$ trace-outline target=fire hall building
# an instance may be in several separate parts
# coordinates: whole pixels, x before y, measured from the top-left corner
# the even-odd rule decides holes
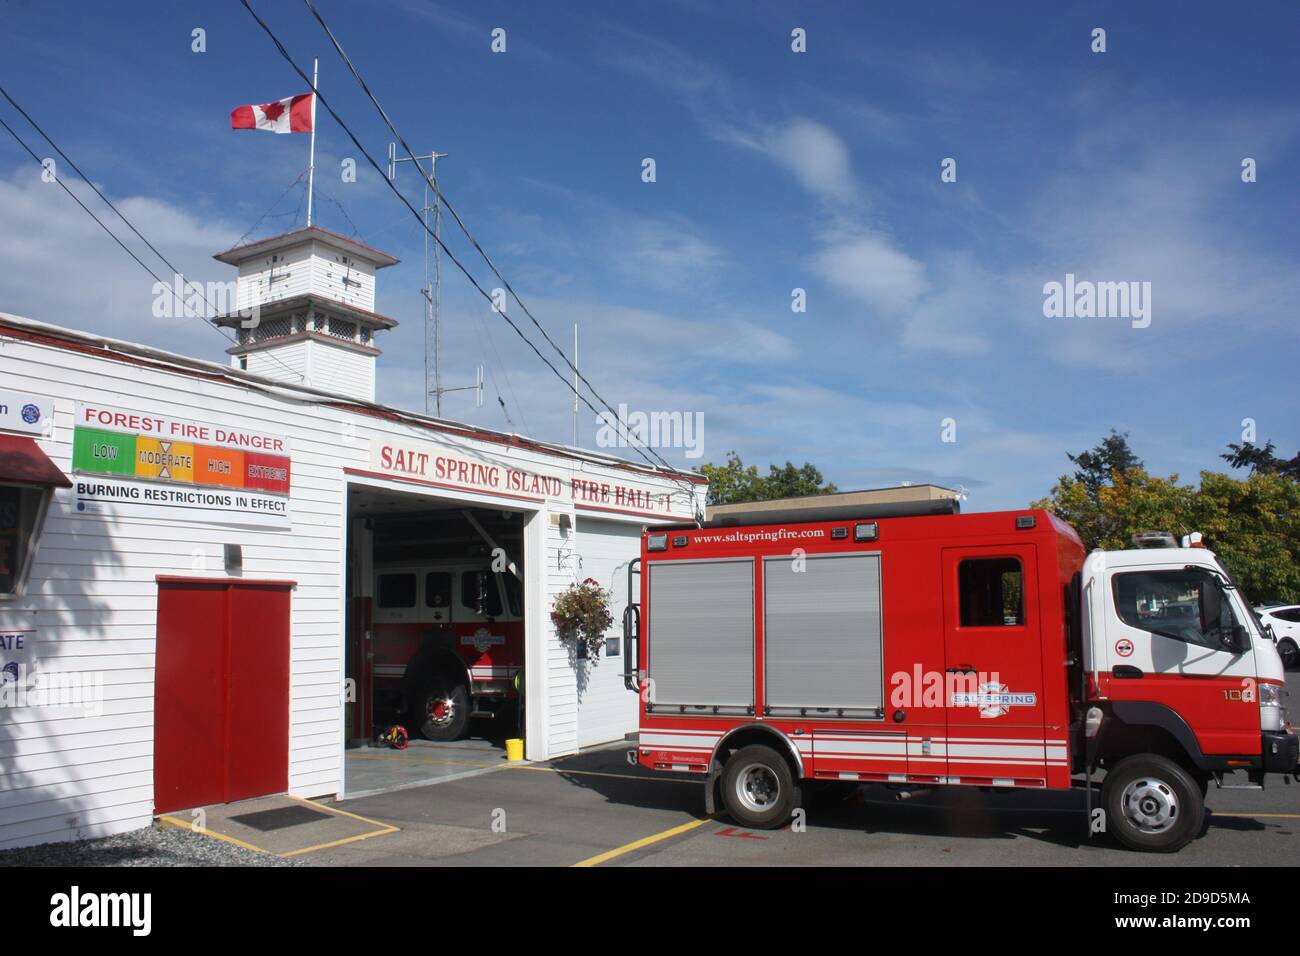
[[[690,519],[703,507],[705,482],[699,475],[650,469],[620,458],[384,407],[374,400],[379,343],[396,321],[375,312],[376,274],[398,261],[385,253],[315,226],[232,249],[215,257],[238,270],[235,309],[216,320],[236,337],[227,363],[213,363],[0,312],[0,707],[0,847],[106,835],[149,825],[155,814],[274,793],[310,798],[348,796],[347,753],[390,719],[402,663],[376,641],[406,623],[415,635],[464,613],[484,622],[460,641],[486,653],[466,668],[476,699],[497,704],[525,740],[527,759],[546,759],[616,740],[637,729],[636,695],[625,689],[619,633],[629,562],[638,556],[642,528]],[[612,591],[613,625],[601,661],[584,660],[556,636],[549,614],[556,593],[588,577]],[[512,627],[522,636],[518,660],[494,657]]]

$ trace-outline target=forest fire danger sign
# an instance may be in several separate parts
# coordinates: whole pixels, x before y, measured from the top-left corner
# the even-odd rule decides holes
[[[79,513],[288,527],[291,463],[287,438],[251,431],[234,425],[219,426],[148,413],[79,403],[76,412],[72,469],[79,475],[75,488]]]

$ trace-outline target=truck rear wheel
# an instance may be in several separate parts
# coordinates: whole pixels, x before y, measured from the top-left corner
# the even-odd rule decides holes
[[[1177,852],[1199,834],[1204,817],[1203,790],[1183,767],[1168,758],[1152,754],[1140,754],[1123,759],[1107,774],[1103,784],[1102,802],[1106,812],[1107,829],[1122,843],[1132,849],[1153,852]]]
[[[435,683],[428,686],[415,697],[413,712],[413,722],[426,739],[434,741],[450,741],[459,739],[465,735],[469,721],[469,692],[463,683],[456,683],[449,686]]]
[[[743,748],[732,755],[725,765],[722,776],[723,801],[729,815],[742,826],[757,829],[774,829],[785,825],[800,800],[799,788],[785,759],[768,746],[752,745]]]

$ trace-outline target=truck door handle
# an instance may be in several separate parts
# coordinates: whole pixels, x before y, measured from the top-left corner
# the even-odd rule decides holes
[[[950,667],[946,669],[946,673],[976,673],[976,669],[970,665],[963,664],[955,667]]]
[[[1144,672],[1136,666],[1130,665],[1117,665],[1112,670],[1112,677],[1119,679],[1139,679],[1144,677]]]

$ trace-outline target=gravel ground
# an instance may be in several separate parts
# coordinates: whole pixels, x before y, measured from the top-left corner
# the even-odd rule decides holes
[[[105,866],[308,866],[307,861],[281,858],[265,853],[259,853],[219,840],[174,827],[154,826],[105,838],[47,844],[0,851],[0,866],[67,866],[78,867]]]

